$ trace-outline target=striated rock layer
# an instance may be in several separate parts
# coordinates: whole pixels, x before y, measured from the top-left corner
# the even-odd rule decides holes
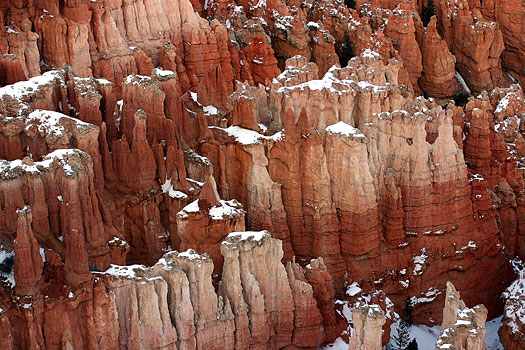
[[[151,268],[140,265],[125,266],[113,265],[104,272],[96,273],[90,283],[84,283],[82,289],[74,289],[65,297],[60,291],[54,295],[35,295],[12,304],[5,312],[11,317],[2,316],[2,326],[7,322],[15,332],[13,337],[6,337],[2,340],[14,348],[42,348],[53,349],[58,347],[119,349],[124,346],[129,349],[174,348],[222,349],[293,348],[315,349],[324,339],[322,320],[312,288],[305,278],[305,271],[297,264],[289,262],[286,267],[280,261],[283,253],[281,242],[270,237],[267,231],[255,232],[237,232],[229,234],[220,246],[224,258],[223,275],[217,292],[212,283],[213,261],[206,255],[201,255],[192,250],[181,253],[174,251],[167,253]],[[59,275],[44,282],[46,294],[63,281]],[[30,327],[15,327],[23,322]],[[25,282],[17,276],[17,283]]]
[[[347,8],[341,0],[306,1],[188,0],[123,1],[111,0],[54,2],[41,0],[0,3],[0,343],[4,348],[171,349],[313,348],[334,341],[349,322],[333,300],[346,298],[351,285],[389,301],[386,324],[379,310],[355,310],[353,347],[381,347],[380,328],[392,321],[391,299],[399,313],[408,297],[415,301],[414,321],[431,325],[441,322],[442,297],[450,279],[468,304],[484,303],[489,316],[500,315],[504,303],[498,297],[513,278],[508,260],[525,254],[522,242],[525,234],[525,110],[521,86],[509,84],[523,78],[520,2],[510,1],[436,1],[437,12],[425,28],[420,15],[424,1],[357,1],[357,10]],[[509,315],[502,332],[503,341],[513,345],[520,341]],[[514,299],[507,290],[507,311],[515,307]]]

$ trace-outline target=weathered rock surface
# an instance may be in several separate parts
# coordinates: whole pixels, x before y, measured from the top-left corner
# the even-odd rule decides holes
[[[453,96],[458,89],[455,74],[456,57],[450,52],[446,43],[439,34],[436,27],[436,18],[433,17],[425,30],[421,47],[422,61],[422,75],[419,81],[419,84],[422,90],[427,92],[430,96],[443,97]]]
[[[487,318],[487,309],[482,305],[478,305],[472,308],[467,308],[465,304],[461,299],[453,284],[447,281],[445,300],[445,306],[443,310],[443,315],[442,332],[436,344],[436,350],[449,349],[481,350],[486,349],[485,338],[485,322]]]
[[[386,321],[383,310],[377,305],[359,305],[352,310],[352,314],[354,325],[354,333],[350,340],[349,349],[352,350],[368,349],[373,350],[379,350],[383,349],[382,344],[382,326]]]
[[[491,89],[498,86],[504,86],[509,84],[509,79],[502,70],[501,61],[501,55],[505,47],[502,32],[498,23],[484,18],[479,9],[470,5],[470,1],[464,1],[452,2],[444,0],[438,2],[438,17],[440,21],[440,29],[443,34],[443,38],[448,44],[450,51],[456,56],[456,68],[463,77],[471,90],[478,92]]]
[[[22,296],[29,296],[34,294],[38,289],[37,284],[41,278],[43,267],[44,265],[38,244],[31,230],[32,216],[31,209],[27,206],[17,212],[18,219],[17,235],[14,248],[15,254],[15,264],[14,269],[16,285],[15,289],[15,293]]]
[[[454,109],[444,110],[431,102],[413,99],[403,90],[394,87],[398,80],[398,67],[393,59],[387,67],[371,51],[365,51],[360,58],[352,59],[347,68],[330,70],[322,79],[318,79],[317,67],[300,57],[287,60],[287,70],[276,79],[271,89],[269,109],[273,108],[271,126],[284,130],[269,137],[237,126],[225,128],[211,127],[213,139],[201,145],[199,152],[206,155],[213,164],[219,192],[224,197],[235,197],[246,204],[248,228],[266,228],[284,241],[285,255],[292,251],[299,261],[307,261],[321,255],[339,290],[346,270],[356,281],[375,272],[381,274],[374,266],[380,266],[387,271],[396,271],[398,282],[381,285],[390,294],[423,293],[445,282],[444,269],[467,271],[487,262],[487,258],[477,254],[483,251],[494,259],[494,264],[487,264],[483,275],[501,276],[498,271],[507,271],[499,240],[485,239],[500,230],[495,223],[496,210],[476,204],[490,199],[487,193],[478,198],[477,181],[471,182],[453,123]],[[488,283],[484,287],[488,304],[495,285]],[[479,300],[480,290],[471,295],[466,289],[466,298]],[[475,226],[485,232],[475,239],[472,235]],[[511,237],[516,237],[512,230],[502,229]],[[457,284],[468,283],[465,275]],[[426,306],[421,306],[423,310],[437,314]],[[399,274],[407,268],[414,273]],[[440,264],[433,264],[432,259],[440,259]],[[435,203],[442,203],[438,211]],[[393,302],[403,303],[402,299]]]
[[[96,345],[110,350],[124,346],[130,349],[172,348],[225,349],[245,349],[294,347],[314,350],[323,340],[322,320],[310,285],[304,277],[304,270],[298,265],[290,262],[286,268],[280,261],[283,253],[280,241],[270,237],[268,231],[257,232],[239,232],[230,234],[221,245],[224,262],[223,276],[217,293],[212,284],[213,261],[206,255],[200,255],[191,249],[182,253],[174,251],[167,253],[151,268],[141,265],[123,266],[113,265],[105,272],[96,273],[92,282],[84,283],[82,289],[71,291],[68,296],[59,295],[30,299],[18,310],[8,310],[13,318],[9,321],[1,314],[2,326],[9,323],[13,326],[22,319],[30,322],[31,328],[18,329],[14,339],[14,347],[37,346],[54,349],[58,343],[77,348],[87,348]],[[7,332],[3,341],[8,345],[12,339]],[[58,317],[62,317],[61,322],[56,323]]]
[[[423,1],[357,1],[357,10],[348,9],[341,0],[312,1],[182,0],[129,1],[111,0],[54,2],[41,0],[0,4],[0,144],[0,249],[16,261],[14,270],[4,260],[8,279],[0,292],[0,348],[40,348],[168,349],[175,348],[312,348],[335,340],[347,325],[332,301],[343,298],[348,280],[393,300],[399,312],[408,295],[415,297],[414,321],[429,324],[439,323],[445,282],[453,280],[468,304],[484,303],[490,316],[501,314],[502,302],[498,297],[512,278],[507,259],[524,255],[525,215],[525,109],[520,85],[506,86],[517,77],[523,79],[522,4],[515,1],[437,1],[437,15],[425,29],[420,18]],[[469,88],[474,92],[493,90],[453,105],[445,99]],[[502,339],[512,345],[519,341],[508,320]],[[367,319],[364,313],[355,346],[365,340]],[[465,78],[467,87],[458,86],[456,70]],[[33,217],[16,215],[28,205]],[[267,230],[272,234],[248,232],[244,230]],[[20,298],[13,300],[10,282]],[[421,93],[440,99],[416,97]],[[375,335],[372,347],[381,346]]]

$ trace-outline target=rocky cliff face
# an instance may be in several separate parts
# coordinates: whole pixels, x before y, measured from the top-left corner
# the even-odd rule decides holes
[[[400,312],[407,297],[415,299],[414,320],[419,323],[440,324],[446,283],[452,280],[468,304],[484,303],[489,317],[501,314],[503,304],[498,297],[514,277],[508,260],[525,254],[522,242],[525,234],[525,109],[519,80],[523,78],[520,2],[436,1],[437,13],[425,27],[421,18],[423,1],[357,1],[357,9],[348,9],[341,0],[305,1],[258,0],[42,1],[0,3],[0,283],[0,343],[6,348],[173,349],[315,348],[338,338],[348,321],[334,300],[348,297],[349,285],[359,285],[365,295],[384,295]],[[353,347],[381,348],[381,331],[392,319],[391,312],[368,307],[355,309]],[[506,344],[520,344],[515,332],[510,332]]]

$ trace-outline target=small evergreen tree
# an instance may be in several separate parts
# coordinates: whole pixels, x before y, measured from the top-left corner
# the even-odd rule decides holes
[[[350,59],[355,56],[353,52],[352,44],[348,36],[349,35],[345,35],[345,39],[341,46],[339,57],[339,60],[341,67],[346,67]]]
[[[405,349],[406,350],[418,350],[418,344],[415,338],[413,339],[412,340]]]
[[[410,327],[409,323],[402,319],[401,319],[397,327],[397,335],[393,336],[394,342],[397,348],[396,350],[405,350],[407,347],[410,341]]]
[[[344,0],[345,5],[349,8],[354,9],[356,8],[356,4],[355,0]]]
[[[423,7],[422,12],[422,18],[421,18],[424,25],[426,27],[430,21],[431,17],[435,15],[436,11],[434,0],[427,0],[427,5]]]
[[[405,304],[403,312],[405,318],[409,325],[412,325],[413,323],[413,315],[412,317],[413,309],[413,303],[411,298],[409,297],[407,297],[405,301]]]

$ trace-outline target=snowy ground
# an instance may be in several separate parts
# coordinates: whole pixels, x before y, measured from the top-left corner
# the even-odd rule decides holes
[[[428,327],[424,325],[413,325],[410,332],[411,338],[416,338],[419,350],[434,350],[436,342],[440,334],[441,330],[441,326]],[[487,350],[503,350],[503,347],[499,341],[498,331],[501,326],[502,315],[486,323],[486,336],[485,341],[487,345]],[[323,350],[348,350],[348,344],[339,337],[333,344],[320,348]],[[397,322],[391,325],[391,340],[394,335],[397,335]],[[395,350],[392,339],[391,341],[387,346],[387,350],[391,349]]]
[[[419,350],[435,350],[435,345],[440,334],[441,330],[441,326],[428,327],[424,325],[419,325],[413,324],[410,329],[410,337],[411,339],[415,338],[417,341]],[[387,349],[396,349],[395,344],[392,340],[394,336],[397,336],[397,328],[399,321],[391,325],[391,341],[387,345]]]
[[[5,278],[12,288],[15,284],[14,275],[14,252],[5,250],[3,246],[0,245],[0,277]]]

